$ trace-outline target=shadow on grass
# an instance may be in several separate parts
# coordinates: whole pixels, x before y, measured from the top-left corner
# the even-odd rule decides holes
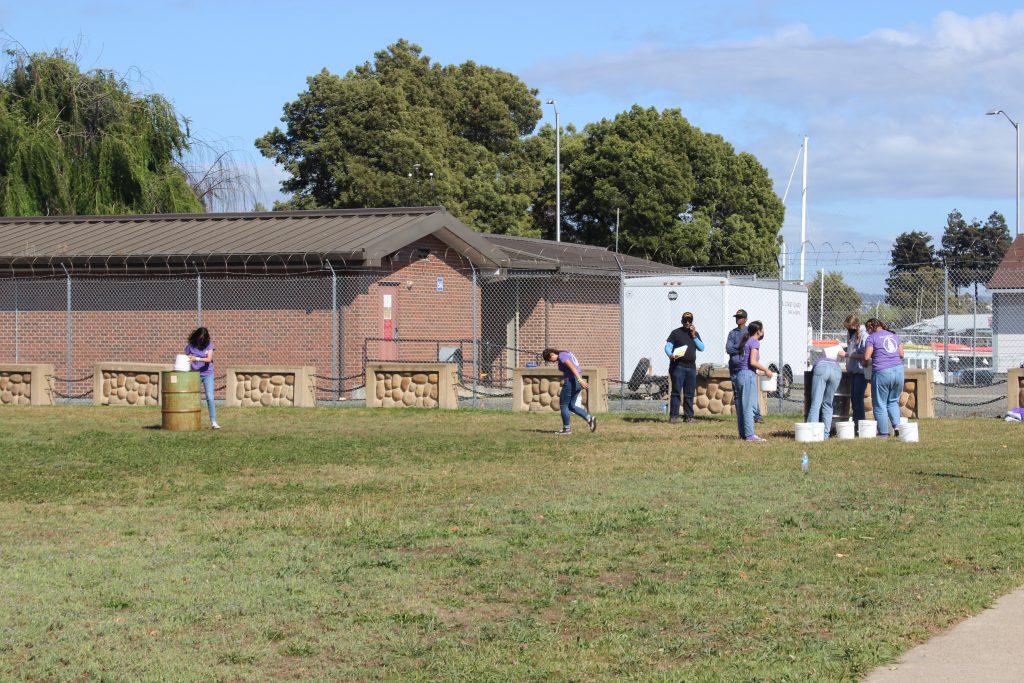
[[[989,478],[985,477],[981,477],[945,472],[936,472],[914,471],[910,473],[921,477],[922,476],[944,478],[962,479],[976,481],[989,481]]]
[[[661,416],[637,416],[626,416],[622,418],[622,421],[628,423],[659,423],[668,424],[667,419]]]

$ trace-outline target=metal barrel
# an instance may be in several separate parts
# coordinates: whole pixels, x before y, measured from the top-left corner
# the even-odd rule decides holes
[[[198,431],[201,427],[200,396],[200,376],[198,372],[163,371],[161,375],[162,429],[176,431]]]

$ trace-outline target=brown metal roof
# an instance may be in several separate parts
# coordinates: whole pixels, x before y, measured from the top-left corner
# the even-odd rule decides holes
[[[508,258],[476,232],[447,213],[442,207],[420,207],[354,210],[328,210],[280,212],[0,218],[0,268],[63,263],[74,265],[141,263],[232,261],[275,262],[283,264],[325,261],[348,265],[378,265],[382,258],[427,235],[436,236],[479,265],[506,267]]]
[[[573,272],[627,272],[631,273],[686,272],[676,268],[592,246],[521,237],[481,234],[455,219],[442,207],[395,208],[232,213],[43,217],[0,217],[0,271],[58,270],[62,267],[98,269],[191,269],[195,267],[271,267],[279,269],[321,267],[327,262],[340,267],[378,266],[382,259],[431,234],[479,266],[504,269]]]
[[[616,272],[620,270],[630,273],[690,272],[686,270],[623,254],[617,254],[605,248],[579,244],[505,235],[485,234],[485,239],[505,252],[510,260],[509,267],[514,269],[575,271],[586,272]]]
[[[997,269],[986,285],[987,289],[1024,289],[1024,236],[1018,235],[1014,240]]]

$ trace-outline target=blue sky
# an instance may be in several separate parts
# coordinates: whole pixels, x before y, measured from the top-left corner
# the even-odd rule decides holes
[[[0,5],[0,37],[31,52],[69,48],[84,68],[102,67],[126,74],[139,91],[158,92],[169,98],[199,136],[240,151],[259,169],[265,204],[276,200],[280,172],[255,151],[253,140],[278,125],[283,105],[305,89],[305,79],[324,68],[342,74],[401,37],[418,43],[435,62],[458,63],[470,60],[514,72],[545,99],[556,98],[563,123],[585,124],[614,116],[633,105],[680,108],[694,126],[725,136],[738,150],[754,153],[769,170],[781,197],[805,134],[809,136],[808,238],[816,251],[842,263],[850,253],[883,253],[886,262],[893,238],[905,230],[923,229],[938,238],[951,208],[982,220],[993,210],[1001,211],[1015,231],[1014,129],[1003,117],[985,117],[987,110],[1000,107],[1019,120],[1024,117],[1024,11],[1018,3],[992,0],[937,2],[868,0],[855,3],[753,0],[729,2],[527,2],[491,4],[476,2],[197,2],[41,1]],[[800,241],[800,170],[789,193],[783,236],[793,250]],[[544,122],[553,123],[552,109],[546,105]]]

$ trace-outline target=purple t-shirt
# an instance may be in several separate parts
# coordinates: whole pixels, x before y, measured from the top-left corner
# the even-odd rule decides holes
[[[581,373],[581,367],[574,354],[568,351],[562,351],[558,356],[558,369],[563,372],[564,378],[568,380],[574,379],[576,375],[572,372],[571,367],[575,367],[576,371]]]
[[[870,348],[874,349],[871,361],[872,372],[882,371],[902,364],[902,360],[899,356],[899,348],[901,341],[898,335],[887,330],[879,330],[868,336],[865,345],[865,349]]]
[[[200,372],[201,377],[213,376],[214,372],[214,365],[211,359],[210,363],[195,361],[191,363],[192,370]],[[215,344],[211,341],[206,349],[198,349],[189,344],[184,348],[184,354],[201,357],[205,357],[209,351],[215,350]]]
[[[750,361],[751,353],[753,349],[760,349],[760,344],[758,339],[754,337],[750,337],[744,345],[742,351],[737,367],[737,371],[746,370],[751,370]]]

